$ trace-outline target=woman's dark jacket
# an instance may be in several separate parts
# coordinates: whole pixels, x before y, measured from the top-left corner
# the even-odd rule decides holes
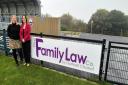
[[[16,24],[10,24],[7,29],[7,33],[9,38],[16,40],[19,40],[20,39],[19,35],[20,29],[20,25]]]

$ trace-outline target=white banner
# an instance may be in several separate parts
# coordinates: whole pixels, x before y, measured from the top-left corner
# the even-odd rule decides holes
[[[32,51],[31,52],[32,58],[40,60],[45,61],[59,65],[75,69],[79,70],[84,71],[95,74],[99,74],[100,64],[101,54],[102,50],[102,46],[101,44],[99,45],[94,44],[85,42],[83,41],[66,40],[62,39],[58,39],[44,38],[36,37],[32,37],[31,47]]]

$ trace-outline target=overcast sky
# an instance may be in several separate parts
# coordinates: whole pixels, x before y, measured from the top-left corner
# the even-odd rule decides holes
[[[80,19],[86,22],[88,22],[91,16],[94,12],[96,12],[97,9],[105,9],[109,10],[109,11],[114,9],[119,10],[120,10],[126,14],[127,16],[128,14],[128,0],[41,0],[42,7],[41,10],[43,14],[46,14],[47,13],[55,17],[60,17],[62,14],[67,13],[71,14],[72,15],[78,19]]]

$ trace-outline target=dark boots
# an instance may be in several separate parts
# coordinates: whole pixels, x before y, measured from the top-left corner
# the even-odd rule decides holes
[[[20,59],[20,63],[23,63],[23,56],[22,49],[13,49],[12,52],[14,58],[17,66],[19,66],[19,63],[17,57],[19,55]],[[17,54],[17,53],[18,53],[18,54]]]

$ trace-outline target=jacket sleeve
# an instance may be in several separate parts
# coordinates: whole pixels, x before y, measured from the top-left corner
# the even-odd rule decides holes
[[[20,40],[21,42],[23,38],[22,35],[22,27],[21,25],[19,34],[20,38]]]
[[[10,38],[11,34],[10,31],[10,25],[8,25],[7,32],[8,37]]]
[[[25,42],[30,36],[31,28],[29,24],[28,23],[26,31],[26,35],[24,37]]]

